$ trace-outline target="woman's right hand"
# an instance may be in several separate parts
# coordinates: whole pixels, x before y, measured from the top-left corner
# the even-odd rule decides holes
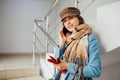
[[[59,46],[64,46],[66,42],[67,39],[64,33],[63,32],[63,27],[61,27],[59,31],[59,37],[60,39]]]

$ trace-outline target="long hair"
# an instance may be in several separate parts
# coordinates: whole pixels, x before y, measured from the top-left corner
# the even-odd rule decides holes
[[[81,15],[76,15],[76,16],[79,20],[79,25],[84,24],[85,23],[83,17],[79,16]]]

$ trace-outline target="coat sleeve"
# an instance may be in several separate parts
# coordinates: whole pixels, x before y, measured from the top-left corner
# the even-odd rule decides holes
[[[62,59],[63,57],[64,52],[67,47],[67,45],[65,45],[65,46],[57,48],[54,56],[56,58],[60,57],[58,58]],[[59,80],[61,75],[61,72],[56,69],[56,72],[54,80]]]
[[[55,58],[59,58],[62,59],[63,57],[64,51],[66,50],[67,46],[68,45],[65,45],[62,47],[57,48],[54,56]]]
[[[98,42],[95,36],[96,35],[89,35],[88,40],[88,61],[89,59],[88,65],[84,66],[83,69],[82,76],[85,77],[91,78],[94,77],[99,77],[101,73],[101,66],[100,55]],[[73,74],[77,66],[77,65],[73,63],[69,63],[69,70],[68,68],[67,73],[72,74]],[[77,74],[78,76],[80,71],[80,69]]]

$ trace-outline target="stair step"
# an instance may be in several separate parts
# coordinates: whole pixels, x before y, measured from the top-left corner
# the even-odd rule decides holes
[[[0,70],[0,80],[2,79],[6,79],[17,78],[22,77],[35,76],[39,76],[39,67],[27,67],[25,68],[20,68],[10,69],[4,70]]]
[[[32,76],[30,77],[23,77],[19,78],[7,79],[8,80],[46,80],[40,76]]]
[[[24,55],[1,55],[0,58],[0,80],[3,80],[15,78],[26,77],[35,76],[39,76],[40,72],[40,69],[38,64],[39,60],[39,57],[36,57],[36,63],[35,61],[36,64],[33,68],[32,65],[32,56],[30,55],[31,56],[27,55],[26,56]]]

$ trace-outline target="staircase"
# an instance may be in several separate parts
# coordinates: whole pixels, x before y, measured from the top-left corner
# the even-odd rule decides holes
[[[44,80],[40,75],[40,71],[38,61],[39,63],[39,57],[36,57],[36,64],[33,68],[32,65],[32,56],[30,55],[25,56],[27,55],[22,56],[24,55],[18,55],[20,56],[16,55],[0,55],[0,80]]]

